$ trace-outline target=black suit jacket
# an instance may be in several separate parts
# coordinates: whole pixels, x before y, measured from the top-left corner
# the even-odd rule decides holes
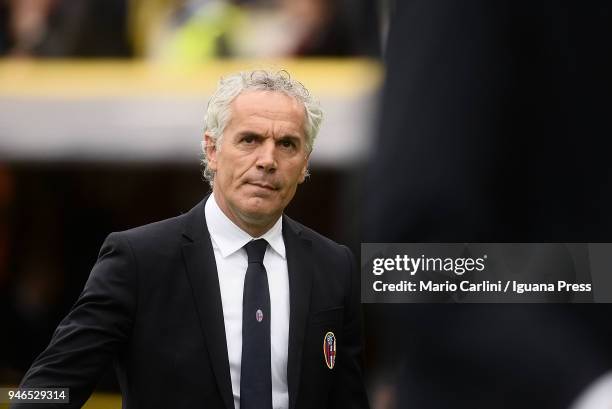
[[[234,408],[217,269],[204,214],[205,199],[185,215],[122,232],[110,234],[101,248],[98,260],[77,302],[56,330],[48,347],[35,361],[22,381],[21,387],[70,387],[71,405],[57,405],[62,408],[79,407],[87,400],[106,365],[113,360],[122,392],[124,408]],[[290,409],[334,407],[364,408],[368,405],[361,372],[362,340],[359,275],[352,255],[348,249],[283,216],[283,234],[287,254],[290,294],[290,317],[287,376]],[[330,330],[337,336],[336,366],[329,370],[323,354],[323,337]]]

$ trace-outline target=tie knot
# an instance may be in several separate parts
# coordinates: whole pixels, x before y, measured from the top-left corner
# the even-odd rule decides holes
[[[258,240],[253,240],[246,244],[245,247],[248,257],[248,263],[258,263],[263,264],[264,255],[268,244],[265,239],[256,239]]]

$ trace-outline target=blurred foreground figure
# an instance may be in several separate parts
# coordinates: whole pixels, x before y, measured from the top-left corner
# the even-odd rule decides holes
[[[387,53],[387,81],[384,92],[380,132],[372,162],[367,192],[364,242],[612,242],[612,168],[610,164],[609,75],[612,70],[609,51],[611,6],[583,5],[577,2],[453,1],[432,2],[419,1],[397,2],[392,16]],[[612,328],[609,324],[610,305],[557,305],[379,305],[368,309],[380,333],[390,333],[400,322],[403,329],[379,342],[379,348],[401,354],[403,359],[396,358],[398,405],[402,408],[568,408],[612,368]],[[605,388],[612,402],[612,384]]]

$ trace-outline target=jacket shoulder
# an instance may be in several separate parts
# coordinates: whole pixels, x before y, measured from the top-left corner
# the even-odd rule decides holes
[[[121,231],[110,233],[112,235],[125,237],[132,245],[138,244],[143,245],[158,245],[162,243],[167,243],[179,239],[184,230],[186,214],[181,215],[155,222]]]
[[[338,243],[327,237],[285,215],[284,221],[296,232],[302,237],[311,241],[315,247],[324,251],[328,251],[339,254],[342,253],[350,252],[346,246]]]

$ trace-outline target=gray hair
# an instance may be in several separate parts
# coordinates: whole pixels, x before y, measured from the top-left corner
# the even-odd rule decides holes
[[[310,94],[303,84],[291,78],[289,73],[284,70],[273,72],[265,70],[255,70],[236,73],[220,79],[217,89],[211,98],[208,104],[205,117],[205,127],[204,132],[208,132],[216,148],[220,147],[224,130],[231,117],[230,105],[240,94],[246,91],[269,91],[282,92],[302,103],[305,111],[305,121],[306,149],[311,152],[323,118],[323,112],[318,102]],[[210,168],[205,145],[202,143],[203,157],[202,161],[203,169],[203,177],[209,182],[212,188],[215,173]]]

